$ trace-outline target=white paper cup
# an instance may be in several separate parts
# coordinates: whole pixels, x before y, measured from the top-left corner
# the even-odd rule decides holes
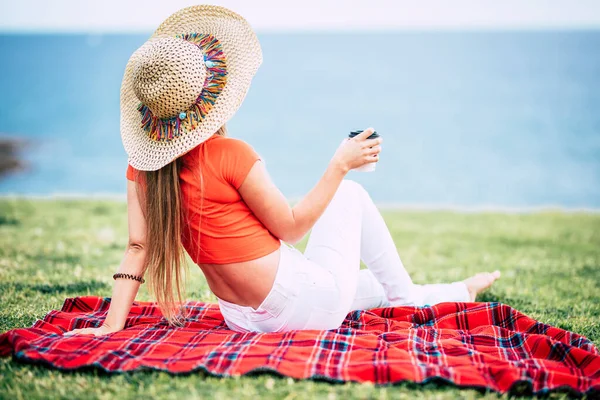
[[[368,163],[363,165],[363,166],[353,169],[354,171],[365,172],[370,172],[375,171],[377,162],[371,162],[373,163]]]

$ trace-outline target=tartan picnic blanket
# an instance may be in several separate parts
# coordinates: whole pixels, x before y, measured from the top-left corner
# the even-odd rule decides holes
[[[88,297],[67,298],[60,311],[54,310],[28,328],[13,329],[0,335],[0,356],[13,355],[16,359],[68,370],[86,367],[96,367],[111,373],[147,369],[165,370],[174,373],[186,373],[201,369],[218,376],[236,376],[258,371],[269,371],[294,378],[318,378],[333,381],[371,382],[377,384],[389,384],[403,381],[426,382],[435,379],[449,382],[459,386],[487,388],[503,393],[519,388],[533,394],[559,389],[581,393],[600,394],[600,354],[591,341],[580,335],[541,323],[502,303],[443,303],[429,307],[391,307],[350,312],[340,328],[326,331],[310,330],[275,333],[241,333],[228,330],[216,303],[186,302],[191,313],[183,328],[169,327],[156,305],[149,302],[134,302],[124,330],[104,336],[62,336],[66,330],[102,325],[110,304],[110,298]]]

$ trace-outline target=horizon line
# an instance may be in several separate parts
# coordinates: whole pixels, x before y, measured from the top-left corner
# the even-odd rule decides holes
[[[496,25],[492,26],[486,25],[476,26],[478,25],[466,26],[455,25],[388,27],[335,28],[260,28],[254,30],[258,34],[330,34],[377,33],[392,33],[439,32],[443,33],[478,32],[536,32],[559,31],[600,31],[600,24],[591,24],[589,25]],[[151,35],[155,30],[137,29],[87,29],[71,28],[73,29],[43,27],[39,28],[13,28],[0,26],[0,34],[55,34],[94,35],[113,35],[128,34],[132,35],[145,34]]]

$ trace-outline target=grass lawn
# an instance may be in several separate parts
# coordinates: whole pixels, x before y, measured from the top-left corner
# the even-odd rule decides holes
[[[582,334],[600,346],[600,214],[547,212],[531,214],[517,214],[385,211],[384,215],[405,264],[416,283],[447,281],[461,279],[482,270],[500,269],[504,276],[479,300],[503,302],[543,322]],[[0,331],[29,326],[52,309],[60,308],[65,298],[84,295],[111,296],[112,274],[120,263],[127,240],[126,203],[101,200],[20,200],[4,198],[0,202]],[[355,384],[332,384],[315,381],[297,381],[270,375],[236,378],[218,378],[199,373],[183,376],[171,376],[167,373],[147,372],[113,375],[90,372],[64,373],[42,367],[26,365],[5,358],[0,360],[0,398],[107,398],[246,398],[271,397],[292,399],[305,398],[351,399],[358,398],[499,398],[498,394],[435,384],[417,385],[408,383],[384,387]],[[191,299],[214,301],[199,269],[190,264],[191,277],[187,295]],[[143,285],[137,300],[151,300]],[[563,398],[566,394],[553,394],[551,398]],[[303,250],[306,241],[296,247]]]

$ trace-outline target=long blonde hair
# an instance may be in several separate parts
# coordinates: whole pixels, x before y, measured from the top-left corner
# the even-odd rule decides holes
[[[147,255],[144,270],[148,276],[149,288],[163,315],[172,326],[183,326],[186,316],[181,313],[185,298],[185,284],[188,271],[184,250],[181,239],[184,227],[188,226],[188,222],[190,217],[182,196],[179,179],[179,173],[182,166],[180,157],[156,171],[144,171],[145,187],[145,192],[137,185],[141,205],[144,212],[147,227],[146,238]],[[222,126],[215,134],[223,136],[227,136],[226,126]],[[203,172],[199,169],[200,177]]]

